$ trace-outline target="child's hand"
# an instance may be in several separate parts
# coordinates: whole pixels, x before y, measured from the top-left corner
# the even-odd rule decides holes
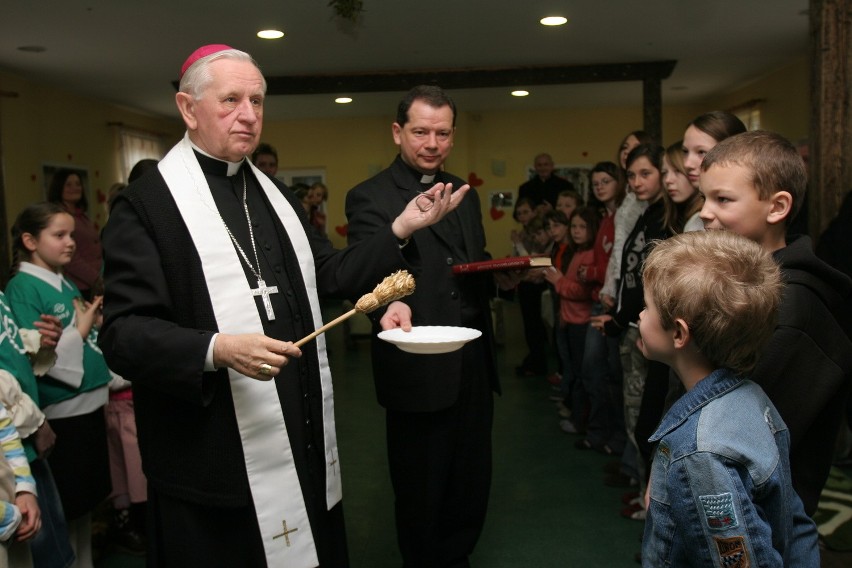
[[[34,322],[34,326],[38,331],[40,335],[40,349],[52,349],[56,347],[63,330],[61,322],[57,317],[50,315],[42,314],[39,321]]]
[[[591,326],[595,329],[601,332],[601,334],[605,335],[605,322],[612,320],[612,316],[604,314],[606,315],[591,316],[590,320]]]
[[[549,282],[554,285],[555,285],[562,276],[558,269],[554,267],[550,267],[545,269],[544,270],[544,278]]]
[[[22,515],[22,521],[16,532],[16,540],[20,542],[33,538],[40,529],[41,525],[40,509],[39,509],[36,497],[30,493],[20,493],[16,495],[15,504],[19,509]]]
[[[33,440],[38,457],[42,459],[47,458],[55,445],[56,435],[52,429],[47,419],[45,419],[41,426],[33,433]]]
[[[600,294],[600,300],[602,304],[607,310],[611,310],[615,305],[615,299],[611,296],[607,294]]]
[[[95,324],[102,304],[103,296],[95,296],[91,303],[86,302],[81,299],[74,299],[74,305],[76,316],[76,326],[83,339],[87,338],[91,330]]]
[[[587,274],[588,266],[586,265],[581,265],[578,269],[578,279],[583,282],[586,282],[587,278]]]

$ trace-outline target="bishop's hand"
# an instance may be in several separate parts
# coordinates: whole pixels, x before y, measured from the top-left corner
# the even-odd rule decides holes
[[[436,183],[431,189],[419,194],[407,204],[405,208],[393,222],[392,229],[395,236],[400,239],[407,239],[417,230],[433,225],[442,219],[459,205],[466,194],[471,189],[468,183],[453,191],[453,184]]]
[[[289,357],[300,357],[303,352],[291,342],[285,342],[273,339],[261,334],[244,334],[234,335],[221,333],[216,336],[213,351],[213,361],[216,368],[229,367],[248,377],[266,381],[274,378],[289,361]]]

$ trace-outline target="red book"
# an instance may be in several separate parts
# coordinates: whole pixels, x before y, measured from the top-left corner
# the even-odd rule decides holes
[[[521,270],[530,268],[547,267],[552,266],[551,258],[545,256],[522,256],[518,257],[511,257],[453,265],[452,268],[454,274],[460,274],[481,272],[494,271]]]

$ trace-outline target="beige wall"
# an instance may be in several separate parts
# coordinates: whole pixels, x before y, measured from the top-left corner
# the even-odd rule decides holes
[[[89,170],[88,196],[91,216],[102,221],[103,209],[97,202],[98,192],[105,194],[113,183],[120,181],[119,164],[117,153],[117,129],[107,123],[116,123],[165,134],[170,143],[182,135],[182,126],[178,121],[146,116],[104,102],[86,98],[54,88],[34,83],[0,70],[0,91],[17,93],[17,97],[0,97],[0,140],[2,148],[8,226],[11,227],[18,212],[28,204],[45,198],[42,164],[83,166]]]
[[[178,121],[145,116],[99,101],[79,97],[54,88],[38,85],[0,71],[0,90],[19,92],[18,98],[0,98],[0,139],[3,144],[9,223],[26,203],[42,198],[41,164],[45,162],[88,166],[94,194],[106,191],[119,176],[115,148],[115,131],[106,123],[117,122],[166,134],[170,143],[178,139],[183,130]],[[488,197],[491,192],[507,190],[515,192],[535,154],[545,151],[552,154],[557,164],[587,164],[614,159],[617,145],[626,132],[642,127],[642,111],[638,108],[597,108],[477,113],[459,112],[454,150],[446,165],[447,170],[466,179],[472,172],[485,183],[478,187],[483,207],[483,218],[490,250],[497,257],[510,253],[508,234],[514,224],[509,210],[499,221],[490,217]],[[278,148],[280,168],[325,168],[330,192],[328,223],[330,239],[339,247],[346,242],[334,229],[345,224],[344,199],[346,190],[389,165],[396,153],[390,130],[394,109],[388,109],[387,116],[338,120],[266,121],[263,140]],[[764,128],[776,130],[794,141],[807,136],[808,112],[808,67],[802,58],[779,70],[709,100],[704,104],[663,106],[663,143],[671,144],[681,137],[685,124],[699,113],[717,108],[729,108],[750,99],[766,99],[762,115]]]

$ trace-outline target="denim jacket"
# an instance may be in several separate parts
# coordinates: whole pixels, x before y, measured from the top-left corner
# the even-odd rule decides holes
[[[642,561],[644,566],[752,566],[818,567],[820,563],[816,526],[804,512],[802,502],[792,488],[789,463],[789,433],[778,412],[758,385],[735,375],[729,369],[718,369],[699,382],[673,405],[649,441],[658,443],[653,456],[650,483],[650,503],[643,540]]]

